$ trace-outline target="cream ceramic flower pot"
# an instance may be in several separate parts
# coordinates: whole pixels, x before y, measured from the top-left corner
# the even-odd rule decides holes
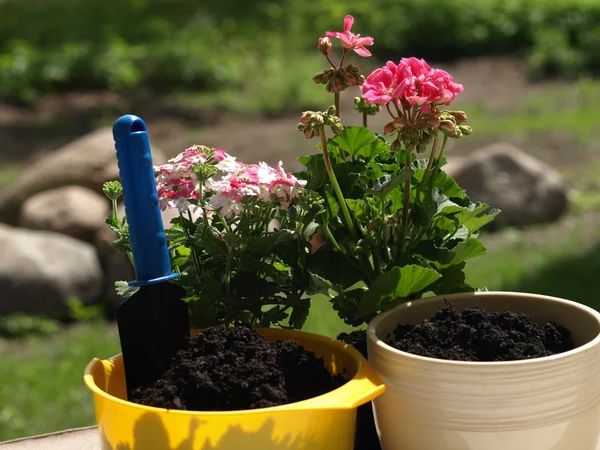
[[[369,325],[367,332],[369,361],[387,386],[386,392],[374,401],[376,421],[383,450],[596,450],[600,448],[600,313],[580,304],[556,298],[530,294],[502,292],[480,292],[427,298],[401,305],[376,317]],[[444,303],[444,298],[454,304],[458,311],[476,304],[491,312],[510,311],[528,314],[538,322],[555,321],[571,330],[577,349],[549,357],[513,362],[466,362],[441,360],[413,355],[390,347],[384,341],[399,323],[416,324],[431,318]]]

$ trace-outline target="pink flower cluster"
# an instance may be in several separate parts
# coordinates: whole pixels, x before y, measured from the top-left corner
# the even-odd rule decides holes
[[[209,180],[206,185],[207,190],[214,192],[209,203],[222,216],[229,219],[242,213],[245,209],[244,202],[246,198],[253,197],[266,203],[273,203],[277,208],[287,209],[292,199],[296,197],[307,181],[299,180],[292,175],[285,173],[281,161],[276,169],[271,167],[262,161],[258,164],[246,165],[240,163],[235,170],[232,170],[219,180]]]
[[[246,165],[237,161],[221,149],[195,145],[187,149],[164,165],[155,167],[158,194],[161,209],[176,208],[181,212],[196,212],[199,208],[197,204],[202,192],[209,198],[209,204],[225,218],[231,218],[242,213],[244,209],[244,199],[254,197],[266,203],[272,203],[279,208],[287,208],[292,200],[306,183],[285,172],[280,161],[278,168],[273,168],[263,162],[258,164]],[[219,179],[209,178],[202,187],[193,169],[196,164],[211,164],[224,175]]]
[[[326,37],[333,37],[339,39],[343,48],[346,50],[353,50],[360,56],[367,57],[371,56],[371,52],[364,47],[374,45],[374,39],[370,37],[360,37],[360,34],[355,34],[350,31],[354,22],[354,18],[350,15],[346,15],[344,19],[344,32],[326,32]],[[321,45],[321,38],[319,41],[319,45]]]
[[[200,199],[199,183],[192,169],[193,165],[206,163],[208,159],[208,154],[212,152],[214,160],[221,162],[230,158],[221,148],[210,149],[206,146],[194,145],[178,155],[174,158],[170,159],[167,164],[155,167],[157,187],[158,194],[161,210],[165,210],[169,208],[177,208],[182,212],[187,211],[190,205],[189,200]]]
[[[391,102],[395,102],[407,108],[414,106],[420,107],[423,112],[427,112],[433,107],[441,105],[449,105],[455,98],[457,94],[463,91],[463,85],[454,82],[451,75],[442,69],[432,69],[424,60],[412,57],[402,59],[397,65],[389,60],[384,67],[377,69],[367,77],[365,82],[361,87],[363,97],[368,104],[376,104],[385,106]]]

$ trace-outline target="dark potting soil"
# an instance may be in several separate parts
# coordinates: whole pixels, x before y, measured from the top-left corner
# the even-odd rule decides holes
[[[355,437],[355,443],[354,450],[381,450],[380,444],[375,424],[371,402],[361,405],[357,410],[357,425]],[[364,357],[368,359],[366,331],[362,330],[358,330],[350,333],[341,333],[337,339],[351,345],[361,353]]]
[[[525,314],[510,312],[490,313],[477,306],[464,309],[461,313],[457,311],[448,301],[432,318],[417,325],[409,325],[399,324],[389,338],[387,343],[394,348],[417,355],[447,360],[488,362],[499,361],[513,361],[544,357],[569,351],[575,347],[569,330],[554,323],[547,323],[540,326]]]
[[[340,374],[331,376],[322,359],[305,350],[295,341],[281,341],[271,344],[261,335],[246,326],[208,328],[189,342],[188,346],[177,353],[170,366],[160,379],[150,387],[140,388],[133,392],[130,400],[140,404],[171,409],[202,411],[222,411],[245,410],[276,406],[308,399],[332,391],[345,383],[346,379]]]

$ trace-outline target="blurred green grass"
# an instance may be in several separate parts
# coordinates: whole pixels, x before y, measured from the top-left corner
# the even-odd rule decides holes
[[[68,328],[53,336],[35,336],[12,340],[0,340],[0,441],[53,431],[71,427],[87,426],[93,423],[94,412],[91,395],[83,383],[83,371],[88,362],[94,357],[108,357],[119,352],[119,347],[116,329],[111,323],[99,322],[85,322]]]

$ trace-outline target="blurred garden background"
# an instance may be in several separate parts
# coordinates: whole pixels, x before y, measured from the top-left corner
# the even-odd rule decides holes
[[[332,98],[310,78],[327,67],[316,49],[317,37],[342,28],[344,14],[355,16],[354,32],[375,38],[372,59],[352,58],[366,72],[387,61],[415,55],[449,71],[466,88],[453,105],[467,112],[474,133],[448,149],[450,169],[469,186],[467,191],[475,201],[479,192],[488,198],[512,202],[496,228],[482,233],[490,253],[467,266],[470,284],[491,290],[514,290],[559,296],[600,308],[595,282],[600,273],[600,0],[591,0],[171,0],[0,0],[0,309],[0,441],[94,423],[91,396],[83,384],[82,372],[92,357],[108,357],[119,352],[117,331],[110,318],[116,300],[111,296],[112,282],[129,273],[108,249],[102,221],[106,206],[97,200],[102,178],[114,173],[110,125],[121,114],[134,113],[145,119],[158,156],[171,157],[195,143],[217,146],[247,162],[282,160],[289,170],[299,169],[295,158],[313,150],[314,141],[305,141],[295,127],[303,109],[326,109]],[[334,335],[345,329],[322,299],[316,299],[306,330]],[[350,89],[341,96],[345,123],[360,123],[352,108],[352,98],[360,93]],[[42,229],[70,237],[50,246]],[[23,280],[40,279],[42,273],[52,281],[25,290]],[[44,266],[58,253],[62,261],[51,274]],[[65,285],[70,257],[77,282]]]

